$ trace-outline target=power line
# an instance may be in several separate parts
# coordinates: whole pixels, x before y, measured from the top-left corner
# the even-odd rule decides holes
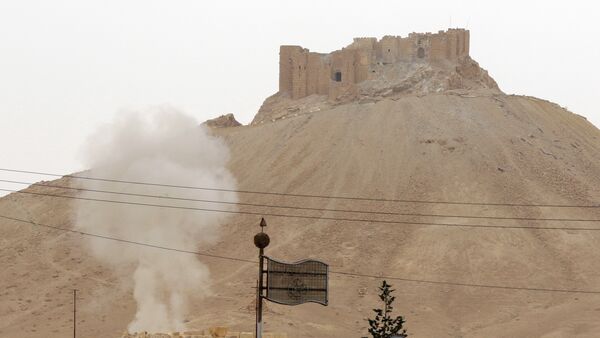
[[[0,215],[0,218],[2,218],[24,223],[27,223],[38,226],[66,232],[75,233],[80,235],[114,241],[124,243],[148,247],[158,249],[176,252],[192,254],[205,257],[224,259],[235,261],[251,263],[257,263],[253,261],[239,258],[216,255],[206,253],[175,248],[152,244],[119,238],[97,234],[55,226],[30,221],[18,218]]]
[[[544,288],[520,287],[485,284],[466,283],[430,280],[426,279],[416,279],[388,276],[368,274],[363,274],[341,271],[330,271],[330,273],[343,276],[379,279],[385,279],[416,283],[465,287],[496,289],[524,291],[588,294],[600,294],[600,291],[571,289]],[[1,218],[48,228],[67,232],[76,233],[81,235],[135,245],[143,246],[152,248],[196,255],[218,259],[247,263],[257,264],[257,261],[225,256],[204,253],[168,247],[107,236],[59,227],[30,221],[4,215],[0,215]]]
[[[28,209],[24,208],[21,204],[15,204],[28,216],[26,217],[30,220],[22,220],[8,217],[0,215],[0,217],[2,217],[13,220],[32,224],[36,226],[43,227],[51,227],[49,226],[41,225],[34,221]],[[79,276],[81,278],[90,280],[95,282],[98,283],[106,285],[112,285],[113,283],[96,279],[97,278],[89,277],[84,274]],[[51,228],[58,229],[65,231],[70,231],[72,230],[62,228],[54,227]]]
[[[330,273],[334,274],[358,277],[365,277],[369,278],[393,280],[426,284],[445,285],[467,287],[495,289],[515,290],[528,291],[549,292],[589,294],[600,294],[600,291],[568,289],[544,288],[520,287],[484,284],[464,283],[418,279],[414,279],[377,275],[372,275],[335,271],[330,271]]]
[[[352,218],[342,218],[318,216],[295,215],[271,213],[264,213],[249,211],[240,211],[202,208],[166,205],[136,202],[132,202],[80,197],[33,192],[23,191],[19,191],[8,189],[0,189],[2,191],[41,196],[90,201],[111,203],[129,205],[154,207],[174,209],[211,212],[260,216],[269,216],[276,217],[321,220],[368,223],[391,224],[417,225],[430,226],[458,227],[475,228],[504,229],[521,229],[544,230],[558,230],[581,231],[600,231],[600,228],[564,227],[536,226],[497,225],[471,224],[439,223],[430,222],[377,220]]]
[[[271,195],[277,196],[310,198],[333,199],[359,201],[388,202],[409,203],[436,204],[461,205],[484,206],[524,207],[541,207],[564,208],[600,208],[600,204],[592,205],[546,204],[508,203],[460,202],[462,201],[444,201],[422,200],[398,199],[371,198],[361,197],[339,196],[332,196],[312,194],[298,194],[274,192],[243,190],[204,187],[155,183],[149,182],[133,181],[94,177],[90,177],[74,175],[62,175],[54,173],[50,173],[3,168],[0,168],[0,171],[31,174],[66,178],[90,180],[139,185],[155,186],[186,189],[213,191],[230,192],[246,194]]]
[[[582,219],[560,218],[513,217],[497,216],[461,215],[443,214],[407,213],[344,209],[306,207],[240,202],[220,201],[205,199],[186,198],[180,197],[164,196],[148,194],[122,192],[106,190],[83,188],[71,187],[41,183],[37,183],[18,181],[0,179],[1,182],[24,185],[37,186],[70,190],[121,195],[127,196],[142,197],[183,201],[245,206],[300,210],[316,211],[323,212],[340,212],[398,216],[434,217],[447,218],[461,218],[482,219],[505,220],[530,221],[550,221],[573,222],[600,222],[600,219]]]

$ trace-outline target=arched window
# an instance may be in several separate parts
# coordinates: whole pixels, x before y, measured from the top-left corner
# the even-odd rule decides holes
[[[421,59],[425,57],[425,51],[423,47],[419,47],[418,52],[417,50],[417,54],[418,58],[422,58]]]

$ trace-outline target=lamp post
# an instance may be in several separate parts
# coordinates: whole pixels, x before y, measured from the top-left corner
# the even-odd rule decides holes
[[[73,289],[73,337],[76,338],[76,305],[77,297],[76,292],[77,294],[77,289]]]
[[[257,290],[256,309],[256,338],[262,338],[262,313],[263,283],[264,249],[270,244],[270,239],[268,235],[264,232],[264,228],[267,224],[264,218],[262,218],[260,223],[261,231],[254,236],[254,243],[257,248],[259,248],[259,274]]]

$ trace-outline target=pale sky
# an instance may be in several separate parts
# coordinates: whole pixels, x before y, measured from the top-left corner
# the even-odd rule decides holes
[[[600,72],[597,64],[600,59],[600,5],[590,0],[552,1],[459,1],[353,1],[228,1],[178,0],[164,1],[0,0],[0,167],[64,173],[83,169],[78,153],[87,137],[101,125],[107,123],[123,110],[168,104],[194,116],[201,121],[232,111],[241,123],[249,123],[264,99],[278,90],[278,51],[281,44],[297,44],[316,52],[329,52],[348,45],[354,37],[397,35],[405,36],[411,32],[434,32],[451,27],[465,27],[471,30],[471,56],[492,75],[506,93],[530,95],[554,101],[600,126],[599,86]],[[0,178],[41,179],[7,174],[0,171]],[[3,188],[23,187],[0,184]]]

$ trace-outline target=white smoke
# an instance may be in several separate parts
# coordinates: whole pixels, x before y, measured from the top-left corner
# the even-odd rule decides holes
[[[226,167],[230,155],[224,142],[210,135],[205,126],[199,126],[194,119],[172,109],[164,107],[148,111],[123,113],[114,123],[104,127],[91,137],[85,149],[85,164],[91,169],[86,176],[143,182],[154,182],[173,185],[235,189],[235,180]],[[136,316],[127,329],[131,332],[147,331],[154,332],[180,331],[185,329],[184,319],[189,301],[208,294],[209,272],[198,256],[146,247],[97,239],[89,239],[90,249],[96,257],[111,264],[123,279],[133,283],[133,295],[137,303]],[[156,245],[187,250],[200,250],[215,240],[218,228],[226,218],[228,214],[78,200],[76,226],[89,232]],[[128,184],[93,180],[79,180],[79,188],[208,200],[237,201],[235,193]],[[233,210],[222,205],[176,200],[88,192],[81,192],[80,197],[199,208]]]

